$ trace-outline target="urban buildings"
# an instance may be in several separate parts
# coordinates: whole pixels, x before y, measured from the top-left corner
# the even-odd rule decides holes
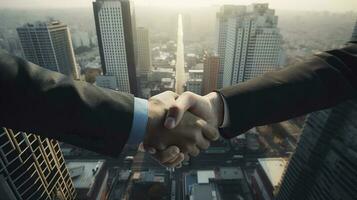
[[[224,5],[219,9],[221,10],[217,13],[216,20],[217,20],[216,25],[216,47],[215,51],[216,51],[219,58],[219,67],[217,79],[217,89],[222,88],[223,84],[223,76],[224,64],[226,52],[227,34],[228,26],[228,22],[230,18],[235,18],[238,13],[243,12],[246,10],[245,6],[225,5]]]
[[[282,179],[283,173],[287,165],[287,161],[282,158],[259,158],[258,161],[258,167],[254,171],[252,178],[252,189],[256,200],[273,200],[275,195],[279,189],[280,183]]]
[[[138,58],[137,67],[137,73],[140,75],[147,75],[150,71],[152,66],[151,53],[150,41],[149,32],[147,28],[142,27],[138,27],[136,32],[137,34],[137,60]]]
[[[203,71],[205,70],[201,69],[193,69],[189,70],[189,77],[186,83],[186,87],[187,91],[190,91],[199,95],[203,94],[202,93],[202,89]]]
[[[102,200],[106,199],[107,193],[108,170],[107,169],[105,160],[68,160],[67,165],[69,172],[73,180],[73,185],[77,192],[77,198],[75,199],[82,200]]]
[[[65,163],[61,150],[57,141],[48,139],[42,138],[33,134],[29,134],[22,132],[15,132],[14,130],[3,128],[0,135],[0,192],[1,196],[0,199],[13,200],[18,200],[27,199],[31,200],[46,199],[67,200],[76,199],[76,193],[70,176]]]
[[[281,42],[282,38],[277,27],[278,18],[273,9],[269,9],[268,4],[253,4],[249,6],[223,6],[220,12],[217,16],[218,26],[218,31],[217,52],[220,59],[220,66],[218,80],[218,88],[232,85],[237,83],[242,82],[261,75],[268,71],[276,69],[281,65],[282,59],[282,55]]]
[[[357,41],[357,20],[356,23],[354,27],[354,29],[352,35],[351,41]]]
[[[339,105],[333,108],[309,114],[298,145],[295,152],[292,157],[286,170],[276,200],[297,200],[303,199],[308,200],[312,199],[331,200],[339,199],[350,200],[355,199],[357,195],[357,172],[356,168],[357,156],[357,137],[356,133],[357,129],[357,102],[354,100]]]
[[[120,92],[130,92],[135,95],[137,92],[136,71],[134,42],[136,37],[133,26],[135,23],[133,16],[134,11],[130,4],[129,0],[96,0],[93,4],[94,15],[98,41],[99,51],[101,59],[102,68],[104,75],[112,76],[116,77],[117,84]]]
[[[207,94],[211,92],[217,88],[217,79],[219,68],[219,57],[217,56],[211,56],[207,55],[205,58],[204,65],[204,71],[202,87],[202,93],[203,95]]]
[[[72,44],[71,38],[68,26],[59,21],[51,21],[47,22],[39,22],[32,24],[26,24],[21,27],[17,28],[18,35],[20,39],[22,48],[25,56],[27,60],[40,66],[50,70],[59,72],[72,77],[75,79],[79,79],[79,72],[77,66],[73,49]]]
[[[192,171],[188,173],[184,176],[184,193],[187,199],[196,200],[215,200],[220,199],[224,200],[233,199],[240,199],[253,200],[252,196],[250,192],[248,184],[240,167],[221,167],[216,170],[204,170]]]

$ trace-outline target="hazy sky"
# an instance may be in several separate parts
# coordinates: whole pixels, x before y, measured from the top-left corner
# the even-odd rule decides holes
[[[277,9],[300,10],[306,10],[323,11],[325,10],[334,12],[357,11],[357,0],[267,0],[263,1],[259,0],[135,0],[136,5],[151,5],[156,6],[160,5],[165,6],[196,6],[203,5],[207,6],[211,5],[230,4],[249,4],[259,2],[264,2],[269,3],[271,8]],[[87,7],[91,7],[91,2],[94,0],[0,0],[0,8],[56,8]]]

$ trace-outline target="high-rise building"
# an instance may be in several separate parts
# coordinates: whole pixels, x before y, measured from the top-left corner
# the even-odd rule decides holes
[[[59,21],[50,21],[48,22],[39,22],[32,24],[26,24],[21,27],[17,28],[17,31],[20,39],[24,54],[27,60],[40,66],[50,70],[59,72],[69,76],[71,76],[75,79],[79,79],[79,72],[74,53],[72,45],[71,37],[68,26]]]
[[[130,92],[135,95],[137,92],[136,73],[134,41],[136,37],[133,25],[135,24],[132,16],[134,12],[129,0],[96,0],[93,4],[94,13],[98,43],[103,72],[106,75],[116,77],[119,91]]]
[[[105,160],[67,160],[67,164],[70,175],[72,178],[74,186],[77,192],[76,200],[102,200],[106,199],[107,193],[108,171]]]
[[[357,134],[357,101],[353,100],[340,104],[333,108],[313,113],[309,115],[306,122],[298,145],[295,152],[292,157],[286,170],[276,200],[298,200],[302,199],[307,200],[335,200],[337,199],[350,200],[356,199],[357,195]]]
[[[239,14],[237,13],[244,13],[246,9],[246,6],[227,5],[223,5],[220,9],[221,10],[217,13],[216,20],[217,18],[216,29],[216,52],[219,57],[219,69],[217,77],[217,88],[222,88],[223,84],[223,75],[224,65],[226,46],[227,40],[228,20],[233,17],[233,18]]]
[[[225,22],[218,28],[223,33],[219,33],[218,53],[221,59],[219,76],[222,76],[222,80],[217,80],[222,82],[223,87],[228,86],[254,78],[263,74],[268,71],[276,69],[281,65],[282,53],[281,43],[282,37],[277,26],[278,19],[273,9],[269,9],[268,4],[253,4],[246,7],[239,6],[235,7],[234,12],[227,14],[223,13],[219,20]],[[222,17],[225,21],[221,20]]]
[[[219,68],[219,57],[217,56],[209,56],[207,55],[204,62],[204,70],[202,88],[202,93],[203,95],[207,94],[211,92],[217,88],[217,76]]]
[[[282,176],[287,164],[286,160],[282,158],[258,158],[258,164],[252,176],[251,175],[251,180],[252,190],[256,200],[273,200],[279,188],[280,183],[282,179]]]
[[[184,87],[186,82],[185,71],[185,63],[184,50],[183,33],[183,29],[182,16],[180,13],[178,16],[178,20],[177,39],[177,47],[176,60],[176,64],[175,68],[176,72],[175,91],[177,94],[182,94],[184,91]]]
[[[65,200],[76,199],[76,193],[69,173],[66,166],[61,150],[57,141],[40,137],[33,134],[29,134],[22,132],[15,132],[14,130],[3,128],[0,135],[0,192],[1,196],[0,199],[13,200],[24,200],[22,199],[35,200],[44,199]]]
[[[191,69],[193,70],[189,70],[189,79],[187,80],[186,87],[187,91],[190,91],[199,95],[202,95],[202,85],[203,73],[203,69]]]
[[[142,27],[138,27],[136,32],[137,34],[137,42],[136,40],[137,48],[137,60],[138,58],[137,66],[137,70],[138,74],[143,75],[145,75],[149,73],[151,69],[152,64],[150,43],[149,30],[146,28]]]
[[[352,35],[351,41],[357,41],[357,20],[356,23],[354,27],[354,29]]]

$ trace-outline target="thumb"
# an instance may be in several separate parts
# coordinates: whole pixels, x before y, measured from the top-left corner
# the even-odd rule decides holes
[[[165,120],[164,125],[166,128],[171,129],[175,128],[181,121],[185,112],[193,106],[195,102],[191,93],[186,92],[177,98],[177,99],[175,103],[169,109]]]

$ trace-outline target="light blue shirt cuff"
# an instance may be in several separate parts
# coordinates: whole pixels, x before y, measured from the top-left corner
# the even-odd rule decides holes
[[[138,144],[139,144],[143,141],[146,131],[147,124],[148,120],[148,104],[147,100],[135,97],[134,100],[134,113],[133,118],[132,127],[127,144],[133,145]]]

